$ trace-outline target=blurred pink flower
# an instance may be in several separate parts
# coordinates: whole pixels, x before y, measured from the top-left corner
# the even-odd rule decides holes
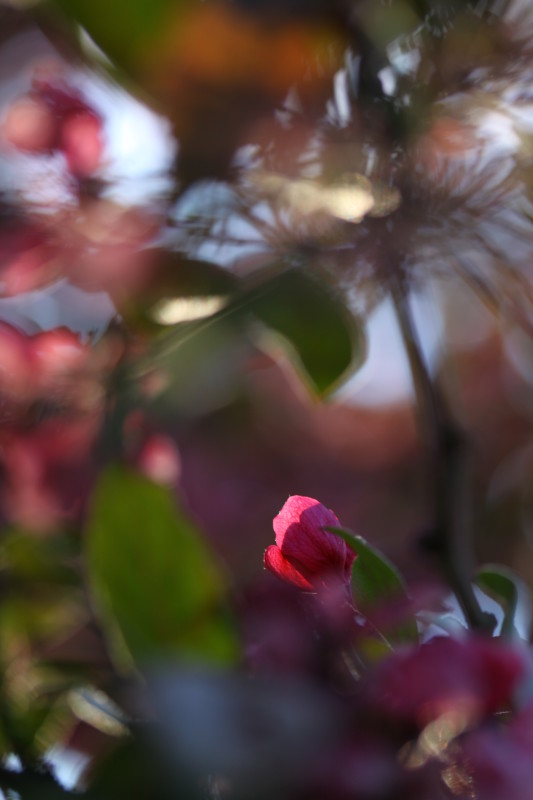
[[[3,230],[0,239],[0,295],[9,297],[33,290],[50,283],[60,275],[60,268],[54,246],[44,228],[34,222],[24,221]]]
[[[101,418],[98,413],[79,415],[66,414],[46,420],[31,428],[10,426],[4,431],[0,431],[0,464],[2,468],[2,480],[0,484],[0,502],[2,513],[12,522],[36,533],[47,533],[64,523],[79,521],[92,484],[95,466],[93,449],[100,430]]]
[[[36,392],[44,397],[52,395],[58,391],[65,388],[65,383],[69,380],[74,380],[82,375],[90,355],[90,350],[88,346],[83,344],[77,335],[65,327],[62,327],[42,332],[27,339],[27,345],[31,360],[32,371]]]
[[[2,139],[16,149],[26,153],[41,154],[53,152],[57,137],[57,124],[53,113],[44,101],[38,97],[24,96],[12,102],[7,111],[2,127]]]
[[[91,176],[100,166],[104,145],[102,119],[92,111],[85,111],[68,116],[61,125],[59,142],[60,148],[66,159],[68,168],[71,174],[81,178]]]
[[[104,147],[103,120],[82,94],[59,76],[40,77],[35,76],[30,93],[14,101],[8,110],[2,129],[3,139],[17,149],[25,152],[37,154],[50,154],[56,151],[62,152],[65,157],[68,169],[76,178],[85,178],[90,176],[99,168]]]
[[[152,434],[144,442],[136,458],[136,466],[145,476],[154,482],[164,485],[174,486],[178,483],[181,473],[181,462],[179,452],[171,437],[160,434]]]
[[[316,591],[328,586],[349,585],[351,576],[351,570],[355,555],[341,538],[324,530],[328,526],[340,526],[339,521],[335,514],[318,501],[312,498],[295,495],[289,498],[272,523],[276,536],[276,544],[268,547],[264,555],[264,564],[267,569],[281,579],[304,590]]]

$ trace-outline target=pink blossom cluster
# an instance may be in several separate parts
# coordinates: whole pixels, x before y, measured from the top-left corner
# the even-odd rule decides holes
[[[66,67],[37,66],[29,89],[6,107],[0,130],[0,145],[6,154],[26,156],[20,175],[20,203],[12,202],[0,223],[0,298],[16,297],[21,308],[28,293],[47,289],[63,279],[90,293],[108,292],[117,309],[148,284],[153,274],[154,252],[148,246],[159,227],[154,215],[142,207],[121,205],[105,197],[105,118],[75,84]],[[25,330],[0,320],[0,470],[0,516],[29,530],[47,532],[80,520],[99,469],[102,431],[108,408],[108,380],[132,346],[114,325],[97,344],[58,323],[49,330],[41,330],[29,313]],[[143,423],[134,438],[122,431],[122,449],[117,454],[152,480],[175,486],[180,474],[179,456],[173,440]],[[59,181],[57,195],[43,205],[38,197],[43,173],[36,169],[36,192],[31,187],[32,167],[38,163],[45,172],[45,186]],[[104,302],[100,293],[93,302]]]
[[[63,278],[90,292],[108,291],[118,305],[147,286],[154,270],[154,252],[148,248],[159,228],[159,215],[139,206],[123,206],[103,196],[105,181],[105,120],[86,97],[60,71],[37,70],[28,93],[14,100],[7,108],[0,131],[0,143],[7,154],[16,152],[43,159],[49,168],[44,186],[56,186],[58,191],[43,206],[39,199],[39,186],[43,183],[41,173],[35,173],[37,193],[30,192],[7,226],[0,228],[0,296],[12,296],[47,286]],[[22,172],[22,181],[31,186],[32,180],[30,168]],[[57,170],[56,156],[62,156],[62,169]]]
[[[78,520],[83,512],[98,466],[95,451],[101,434],[106,408],[105,382],[124,354],[124,346],[119,337],[111,334],[95,346],[83,343],[77,335],[63,327],[29,335],[10,325],[0,322],[0,395],[3,411],[0,421],[0,464],[4,473],[0,491],[0,508],[7,518],[31,530],[47,530],[64,522]],[[155,482],[176,485],[180,474],[179,456],[174,440],[151,427],[140,413],[126,420],[123,433],[123,455],[131,466]]]
[[[35,154],[50,154],[56,152],[62,153],[71,174],[78,178],[85,178],[94,174],[100,165],[104,148],[103,121],[101,117],[79,92],[75,90],[62,79],[35,76],[30,91],[11,105],[4,123],[4,137],[14,147],[22,151]]]

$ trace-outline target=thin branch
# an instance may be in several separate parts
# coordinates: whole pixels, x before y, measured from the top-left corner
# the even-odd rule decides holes
[[[391,293],[414,384],[416,400],[424,437],[432,453],[435,509],[435,533],[447,578],[459,601],[468,623],[475,630],[489,630],[492,626],[491,619],[480,608],[472,586],[475,563],[471,533],[470,487],[468,471],[467,444],[464,434],[448,412],[444,398],[429,372],[421,350],[419,338],[408,301],[408,290],[401,274],[394,277],[391,289]]]

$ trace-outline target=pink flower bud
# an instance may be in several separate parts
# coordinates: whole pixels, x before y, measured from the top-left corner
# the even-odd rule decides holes
[[[84,111],[79,113],[75,113],[67,117],[61,125],[59,141],[59,148],[65,155],[69,171],[74,175],[81,178],[90,176],[96,171],[100,164],[103,148],[102,121],[96,114],[90,111]]]
[[[171,438],[163,435],[152,435],[145,442],[137,458],[137,465],[141,472],[154,482],[172,486],[178,482],[181,472],[181,463],[178,450]]]
[[[35,386],[38,391],[45,394],[61,387],[67,379],[71,379],[80,375],[87,362],[88,348],[81,343],[78,336],[66,328],[58,328],[53,330],[42,332],[29,339],[28,344],[33,361]]]
[[[36,154],[50,153],[54,148],[56,139],[57,127],[56,120],[53,113],[45,102],[37,98],[23,97],[10,104],[4,121],[2,130],[5,141],[20,151]]]
[[[3,231],[0,240],[0,292],[2,296],[13,296],[30,291],[52,282],[58,273],[57,256],[53,246],[43,230],[31,223],[25,222],[11,227],[9,231]]]
[[[27,337],[17,329],[6,323],[0,321],[0,396],[3,402],[7,399],[25,403],[32,396],[33,380],[32,364],[27,342]]]
[[[295,495],[289,498],[273,522],[277,543],[268,547],[264,555],[264,564],[267,569],[281,579],[303,590],[316,591],[325,587],[350,583],[351,569],[355,556],[343,539],[325,530],[326,526],[339,526],[339,521],[335,514],[313,498]]]

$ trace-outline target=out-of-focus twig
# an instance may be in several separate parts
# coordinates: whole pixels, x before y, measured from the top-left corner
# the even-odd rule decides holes
[[[482,611],[473,590],[472,580],[475,567],[471,525],[471,491],[468,466],[468,444],[463,432],[448,411],[444,397],[429,371],[421,350],[420,342],[409,303],[407,284],[401,271],[392,278],[391,293],[412,376],[422,433],[430,450],[433,464],[433,473],[435,512],[435,524],[434,535],[441,555],[446,576],[459,602],[469,624],[474,629],[487,631],[492,629],[493,623],[491,616]]]

